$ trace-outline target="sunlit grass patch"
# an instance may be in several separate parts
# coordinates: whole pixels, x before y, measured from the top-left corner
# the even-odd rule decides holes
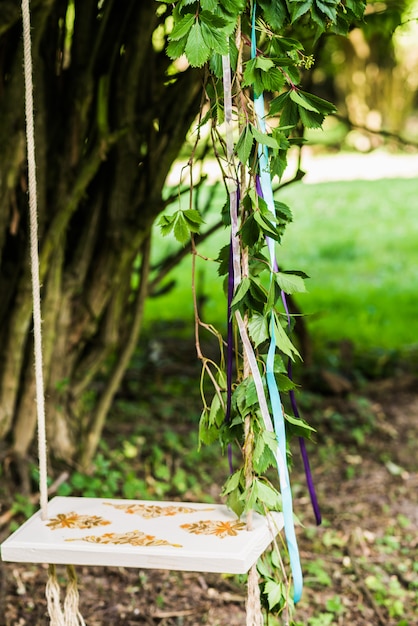
[[[310,184],[299,183],[285,187],[276,197],[290,206],[294,215],[293,223],[288,227],[278,251],[279,264],[285,269],[295,269],[305,271],[310,277],[307,281],[307,294],[298,294],[298,301],[304,313],[315,344],[319,346],[345,339],[352,341],[357,350],[398,350],[418,344],[417,288],[418,282],[417,243],[418,239],[417,184],[416,179],[383,179],[372,181],[347,181]],[[191,285],[191,262],[188,256],[169,278],[175,280],[175,286],[166,294],[147,302],[146,318],[149,323],[155,320],[193,319]],[[216,262],[197,259],[197,286],[202,298],[204,319],[224,328],[226,316],[223,282],[218,276]],[[214,258],[219,247],[227,242],[228,236],[226,229],[222,229],[198,248],[206,256]],[[221,187],[212,200],[212,206],[206,218],[209,224],[216,220],[226,197]],[[161,238],[157,228],[154,240],[156,257],[161,258],[168,249],[176,249],[175,241]]]

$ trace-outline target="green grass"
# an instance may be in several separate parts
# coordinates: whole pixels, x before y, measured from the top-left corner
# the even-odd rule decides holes
[[[383,179],[375,181],[349,181],[312,184],[297,183],[282,190],[277,197],[288,204],[293,211],[294,221],[289,227],[278,250],[278,262],[283,268],[304,270],[310,277],[307,283],[308,293],[299,296],[298,301],[306,315],[316,345],[348,339],[352,341],[358,350],[400,350],[418,343],[417,289],[418,281],[418,266],[416,262],[418,235],[418,214],[416,208],[418,185],[415,179]],[[151,300],[147,305],[146,318],[148,322],[157,320],[193,319],[189,258],[171,275],[176,281],[176,287],[165,296]],[[198,260],[198,288],[206,297],[204,312],[205,320],[223,326],[225,318],[225,299],[221,280],[217,275],[216,263]],[[220,245],[227,242],[227,234],[224,230],[202,246],[201,253],[212,257]],[[159,258],[176,243],[163,239],[156,232],[155,241],[155,253]],[[214,220],[223,203],[222,194],[217,195],[209,219]]]
[[[310,318],[310,328],[317,341],[332,341],[348,338],[360,349],[382,348],[389,350],[399,349],[418,343],[417,296],[418,268],[415,261],[418,236],[418,216],[416,210],[417,181],[412,179],[393,179],[373,181],[348,181],[307,185],[299,184],[281,193],[281,198],[292,206],[295,220],[285,235],[280,255],[283,265],[301,268],[310,275],[307,294],[300,297],[299,302]]]

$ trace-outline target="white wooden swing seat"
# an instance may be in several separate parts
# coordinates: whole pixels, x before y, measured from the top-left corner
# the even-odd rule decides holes
[[[43,520],[40,511],[35,514],[6,540],[1,547],[1,560],[15,562],[111,566],[239,574],[247,572],[265,550],[283,526],[281,513],[273,513],[266,517],[252,512],[252,531],[247,531],[245,518],[240,519],[224,505],[202,503],[126,500],[57,496],[48,503],[48,519]]]

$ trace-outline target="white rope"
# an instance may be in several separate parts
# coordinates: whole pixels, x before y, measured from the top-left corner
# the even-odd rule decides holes
[[[50,620],[50,626],[66,626],[60,600],[60,587],[56,575],[56,570],[55,565],[50,565],[48,569],[48,578],[46,586],[46,592],[45,592],[47,603],[48,613]]]
[[[231,225],[231,241],[234,277],[234,287],[236,290],[242,279],[240,241],[238,233],[238,184],[234,164],[233,114],[230,55],[222,56],[223,70],[224,107],[227,162],[228,168],[227,186],[229,194]],[[273,429],[260,374],[257,367],[256,358],[250,342],[244,321],[238,311],[235,314],[240,334],[245,350],[246,360],[252,373],[256,386],[262,415],[266,429],[272,431]],[[263,626],[263,618],[262,614],[258,576],[256,565],[253,565],[248,574],[246,611],[246,626]],[[247,513],[247,529],[252,531],[252,510]]]
[[[79,596],[77,584],[77,579],[74,567],[68,564],[67,569],[68,581],[65,600],[64,603],[64,618],[65,626],[86,626],[85,622],[79,610]]]
[[[248,583],[247,581],[248,592],[246,606],[246,626],[263,626],[264,622],[261,607],[260,591],[259,586],[258,574],[256,564],[254,564],[251,568],[248,575]]]
[[[230,55],[229,54],[222,57],[223,73],[224,105],[225,130],[227,165],[227,178],[226,182],[229,195],[231,227],[231,240],[233,261],[234,279],[234,288],[236,289],[241,281],[241,272],[238,228],[238,184],[234,161],[233,115],[233,113]]]
[[[22,0],[23,43],[24,57],[25,101],[28,172],[28,181],[30,224],[30,249],[32,280],[34,339],[36,394],[38,434],[39,482],[41,517],[45,520],[48,516],[47,456],[43,370],[40,289],[38,241],[37,204],[37,192],[34,125],[33,83],[32,68],[31,36],[30,31],[30,0]]]

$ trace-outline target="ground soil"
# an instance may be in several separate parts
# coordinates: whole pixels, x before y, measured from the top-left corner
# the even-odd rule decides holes
[[[418,623],[416,600],[416,566],[418,527],[418,397],[415,378],[409,377],[369,383],[361,391],[345,396],[320,396],[313,394],[305,401],[318,430],[317,443],[308,445],[324,522],[316,529],[296,446],[293,474],[295,509],[304,526],[298,528],[298,538],[306,584],[302,601],[297,607],[294,618],[298,623],[317,625],[338,624],[354,626],[411,626]],[[166,626],[178,625],[193,626],[200,624],[239,626],[245,625],[245,584],[235,577],[207,574],[88,567],[78,569],[81,610],[88,626],[99,626],[144,624]],[[48,623],[44,591],[47,574],[46,566],[2,563],[1,571],[0,624],[4,626],[35,626]],[[379,593],[379,584],[388,587],[387,595]],[[64,586],[65,571],[59,569],[59,576]],[[8,527],[2,529],[3,538],[8,532]]]

